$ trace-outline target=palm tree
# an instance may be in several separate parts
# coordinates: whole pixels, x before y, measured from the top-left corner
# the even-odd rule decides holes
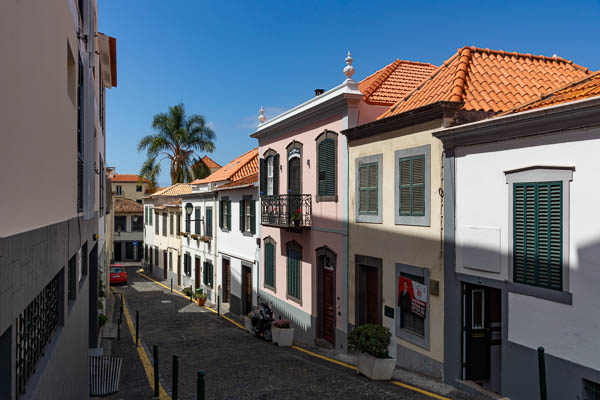
[[[154,192],[157,187],[157,179],[161,171],[161,167],[159,163],[155,163],[155,159],[149,158],[143,163],[139,174],[140,176],[139,183],[141,184],[144,182],[148,183],[148,188],[150,192]]]
[[[143,137],[138,144],[138,151],[147,150],[148,161],[159,164],[167,158],[170,162],[170,173],[172,184],[184,182],[188,182],[193,178],[191,168],[194,155],[196,151],[213,152],[215,148],[214,142],[215,134],[211,128],[207,126],[203,117],[197,114],[187,116],[183,103],[169,107],[169,112],[156,114],[153,118],[152,127],[156,133]]]

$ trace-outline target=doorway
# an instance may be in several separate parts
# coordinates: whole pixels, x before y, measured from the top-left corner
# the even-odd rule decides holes
[[[199,289],[200,287],[200,258],[196,257],[195,258],[195,289]]]
[[[167,280],[167,274],[168,260],[167,251],[163,251],[163,279],[166,280]]]
[[[126,251],[125,252],[125,259],[128,260],[133,260],[134,258],[134,253],[133,242],[127,241],[129,242],[125,242]]]
[[[114,260],[118,262],[118,261],[122,261],[122,242],[115,242],[114,247]]]
[[[288,162],[288,188],[290,194],[301,194],[301,158],[297,156],[292,158]]]
[[[230,265],[230,259],[222,258],[222,289],[223,291],[222,296],[223,296],[222,303],[229,303],[230,301],[231,274]]]
[[[178,255],[177,260],[177,283],[180,288],[182,284],[181,273],[181,257],[182,256]]]
[[[336,310],[336,254],[332,252],[329,248],[325,246],[316,250],[317,268],[317,278],[320,283],[320,287],[318,287],[317,300],[318,313],[317,326],[318,337],[323,339],[330,344],[335,346]]]
[[[501,320],[501,289],[464,283],[463,291],[463,379],[474,382],[490,392],[500,393],[500,388],[502,331]]]
[[[242,294],[241,292],[242,298],[241,300],[242,304],[242,315],[247,315],[252,309],[252,271],[250,267],[242,265]]]
[[[373,257],[359,257],[369,263],[357,263],[356,280],[357,278],[357,295],[356,308],[357,316],[356,320],[357,326],[368,323],[379,325],[382,323],[381,310],[382,287],[381,282],[382,260]]]

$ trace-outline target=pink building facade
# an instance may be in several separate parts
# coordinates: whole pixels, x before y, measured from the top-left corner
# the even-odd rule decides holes
[[[346,351],[348,327],[348,176],[347,140],[341,131],[371,121],[387,107],[367,104],[357,82],[352,79],[352,60],[349,56],[344,71],[347,78],[342,84],[324,93],[317,93],[315,97],[266,122],[261,108],[260,123],[256,132],[251,135],[259,140],[261,212],[260,223],[261,256],[259,276],[259,302],[273,302],[276,317],[290,319],[295,330],[295,340],[307,343],[316,343]]]

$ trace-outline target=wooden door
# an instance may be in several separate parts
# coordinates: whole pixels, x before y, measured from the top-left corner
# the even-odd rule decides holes
[[[164,251],[163,254],[163,279],[167,280],[168,262],[168,256],[166,251]]]
[[[115,261],[121,261],[121,258],[122,242],[115,242],[114,247],[114,257]]]
[[[195,258],[195,289],[199,289],[200,287],[200,260],[199,258]]]
[[[368,323],[379,324],[379,297],[378,272],[377,268],[371,267],[367,267],[366,274],[366,322]]]
[[[242,265],[243,283],[242,292],[242,311],[244,315],[250,312],[252,308],[252,277],[251,268]]]
[[[230,260],[228,259],[222,259],[222,277],[223,303],[230,303],[230,291],[231,281]]]
[[[470,380],[484,380],[490,378],[490,345],[491,333],[489,325],[490,320],[489,305],[489,293],[485,287],[465,284],[463,293],[464,329],[466,349],[465,354],[466,358],[465,363],[465,379]]]
[[[335,295],[334,297],[335,289],[335,278],[333,269],[325,268],[323,270],[323,299],[322,304],[323,326],[323,338],[332,343],[334,343],[335,333]]]
[[[182,282],[181,277],[181,257],[182,256],[178,255],[177,262],[177,278],[178,286],[181,286]]]

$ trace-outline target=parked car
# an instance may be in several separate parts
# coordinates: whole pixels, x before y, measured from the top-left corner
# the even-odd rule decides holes
[[[116,264],[112,264],[114,265],[110,265],[110,283],[111,285],[116,284],[127,284],[127,274],[125,270],[122,265]]]

